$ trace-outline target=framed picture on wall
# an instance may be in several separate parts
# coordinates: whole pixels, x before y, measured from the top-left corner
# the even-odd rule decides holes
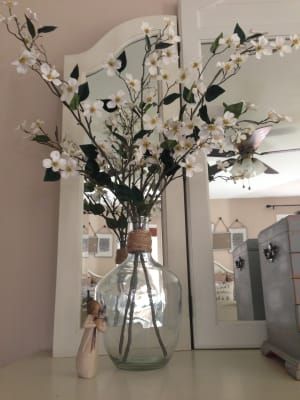
[[[113,257],[113,234],[109,233],[97,233],[97,247],[95,255],[97,257]]]
[[[89,257],[89,235],[87,234],[83,234],[82,237],[82,257],[85,258]]]
[[[246,227],[240,227],[238,228],[229,228],[229,229],[231,236],[231,245],[230,252],[233,252],[234,249],[239,246],[245,241],[247,240],[247,231]]]

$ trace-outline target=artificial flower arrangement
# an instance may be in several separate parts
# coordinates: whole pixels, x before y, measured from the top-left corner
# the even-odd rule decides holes
[[[197,157],[200,151],[209,153],[215,149],[233,148],[251,135],[254,126],[269,126],[286,118],[273,111],[261,122],[243,120],[243,116],[253,105],[242,101],[229,105],[224,104],[224,114],[210,117],[207,105],[225,93],[222,84],[237,74],[249,57],[253,56],[258,59],[277,53],[282,56],[300,47],[300,40],[297,35],[287,39],[279,36],[270,42],[263,34],[255,33],[247,36],[237,23],[232,35],[225,37],[221,33],[210,47],[211,55],[204,66],[197,60],[188,67],[178,69],[176,78],[171,74],[168,67],[172,64],[178,65],[177,44],[181,41],[172,22],[166,18],[164,28],[159,31],[145,22],[141,28],[145,36],[145,53],[142,61],[142,76],[138,78],[125,72],[127,63],[125,51],[117,56],[110,54],[104,67],[108,77],[117,76],[127,91],[120,90],[107,99],[89,101],[89,82],[79,83],[80,75],[79,67],[75,66],[68,79],[64,80],[49,59],[40,39],[57,28],[49,25],[37,27],[38,15],[28,8],[25,14],[25,20],[21,21],[13,12],[17,1],[7,0],[2,3],[7,7],[8,16],[1,15],[0,19],[9,33],[22,43],[23,49],[18,59],[12,63],[19,74],[25,74],[31,69],[46,84],[51,93],[59,98],[62,103],[72,114],[76,123],[81,126],[91,143],[86,145],[76,144],[65,138],[59,139],[58,129],[52,137],[44,128],[40,119],[27,126],[24,122],[20,127],[30,139],[53,149],[49,158],[42,161],[46,170],[45,181],[53,181],[83,174],[86,184],[86,211],[105,216],[109,227],[115,230],[121,243],[126,242],[126,229],[128,217],[134,219],[141,215],[150,215],[153,208],[169,184],[183,174],[189,177],[201,170]],[[211,82],[204,83],[205,73],[215,57],[230,51],[229,57],[213,66],[217,70]],[[178,102],[178,114],[167,120],[160,118],[162,108],[176,101]],[[106,129],[100,136],[93,132],[92,123],[95,118],[103,118]],[[219,163],[216,172],[228,167],[225,163]],[[158,84],[163,88],[158,101],[157,93]]]
[[[270,41],[262,33],[251,33],[248,37],[239,25],[235,26],[233,34],[225,36],[221,33],[210,46],[210,56],[204,65],[197,59],[189,66],[178,68],[174,77],[174,65],[178,67],[178,47],[180,40],[173,22],[166,18],[163,29],[159,30],[144,22],[141,28],[144,34],[145,51],[141,61],[142,75],[136,78],[126,71],[127,63],[126,52],[109,55],[103,67],[106,71],[108,79],[113,76],[119,78],[122,89],[107,98],[93,101],[89,99],[89,84],[81,79],[79,68],[75,66],[68,79],[64,80],[49,59],[41,40],[47,34],[55,31],[56,27],[47,25],[38,26],[37,14],[27,8],[23,22],[13,13],[17,1],[7,0],[2,3],[8,8],[7,16],[0,15],[0,20],[10,34],[22,43],[22,52],[18,59],[12,63],[20,75],[32,70],[69,111],[89,139],[89,144],[75,143],[66,138],[61,139],[58,130],[52,135],[47,132],[42,121],[38,120],[29,125],[22,123],[19,128],[33,141],[51,148],[50,157],[42,161],[45,172],[44,181],[53,181],[83,175],[85,183],[85,211],[105,217],[108,226],[115,232],[122,247],[126,246],[128,237],[127,226],[129,219],[141,226],[144,217],[149,217],[166,189],[171,182],[183,176],[191,177],[202,169],[198,160],[200,152],[210,153],[215,150],[234,149],[250,137],[255,127],[268,127],[287,118],[273,111],[261,121],[250,121],[244,116],[253,105],[244,101],[238,101],[233,104],[223,104],[222,115],[210,115],[209,104],[219,98],[225,91],[222,85],[237,74],[249,57],[263,58],[277,53],[282,56],[300,47],[300,40],[296,34],[290,38],[278,37]],[[152,323],[164,360],[169,359],[170,352],[161,336],[153,292],[143,253],[143,246],[149,250],[149,238],[143,235],[136,238],[140,245],[130,242],[131,251],[134,255],[122,323],[118,322],[118,309],[115,310],[112,325],[121,327],[119,338],[118,354],[112,356],[119,363],[126,363],[131,348],[136,304],[135,297],[142,272],[150,307]],[[162,109],[176,102],[178,106],[172,118],[162,119]],[[93,120],[102,118],[105,129],[99,136],[93,129]],[[230,166],[219,162],[210,174],[210,178]],[[208,67],[215,68],[215,74],[209,82],[204,81]],[[214,63],[215,58],[224,55],[225,60]],[[233,173],[233,179],[239,179],[239,173]],[[118,308],[118,302],[123,300],[117,296],[115,303]],[[128,324],[127,345],[125,342]],[[175,347],[175,340],[172,344],[171,349]]]

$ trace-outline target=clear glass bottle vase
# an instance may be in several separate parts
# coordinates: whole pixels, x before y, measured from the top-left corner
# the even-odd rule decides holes
[[[165,365],[171,357],[175,349],[178,337],[181,311],[181,285],[176,275],[153,260],[151,253],[151,237],[148,227],[148,218],[141,217],[138,222],[133,223],[133,230],[129,233],[128,246],[128,257],[124,262],[115,268],[100,281],[96,290],[97,300],[103,302],[106,308],[106,312],[108,329],[104,337],[105,347],[110,357],[118,368],[132,370],[142,370],[159,368]]]

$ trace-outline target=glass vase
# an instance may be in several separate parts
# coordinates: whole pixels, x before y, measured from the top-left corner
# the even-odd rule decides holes
[[[128,237],[128,257],[124,262],[115,268],[100,281],[96,290],[96,297],[99,302],[103,302],[106,309],[107,323],[108,329],[104,336],[104,342],[107,353],[118,368],[130,370],[141,370],[156,369],[162,367],[169,361],[175,349],[178,338],[181,309],[181,285],[176,275],[152,259],[151,252],[151,237],[148,227],[148,219],[143,217],[133,224],[133,228]]]

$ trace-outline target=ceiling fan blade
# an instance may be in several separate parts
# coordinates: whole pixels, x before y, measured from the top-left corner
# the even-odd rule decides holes
[[[206,155],[209,157],[218,157],[223,158],[232,157],[236,155],[237,154],[233,151],[223,152],[218,151],[220,150],[214,149],[208,154]]]
[[[267,169],[266,170],[264,173],[267,174],[278,174],[280,173],[265,163],[263,163],[260,159],[260,163],[261,161],[263,165],[264,164]]]
[[[289,152],[300,151],[300,148],[297,148],[293,149],[280,150],[266,151],[261,153],[257,153],[255,154],[262,155],[266,155],[271,154],[282,153]]]
[[[272,127],[267,127],[259,128],[254,131],[249,137],[247,140],[243,141],[239,147],[240,153],[252,151],[257,149],[269,133],[271,131]]]

